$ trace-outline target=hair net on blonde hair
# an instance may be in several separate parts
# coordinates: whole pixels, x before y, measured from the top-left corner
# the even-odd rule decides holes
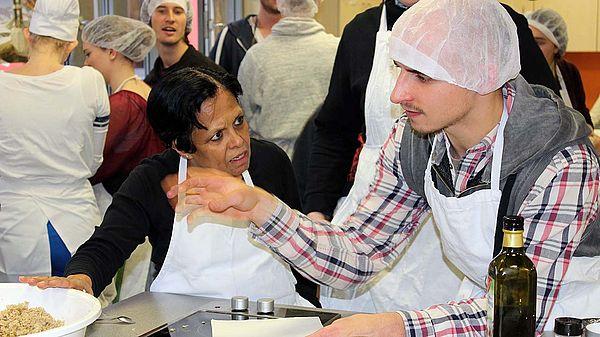
[[[483,94],[489,93],[499,88],[520,73],[520,58],[517,31],[515,24],[504,8],[495,0],[420,0],[401,15],[394,25],[390,39],[390,55],[392,59],[408,67],[424,74],[434,79],[443,81]]]
[[[112,15],[107,15],[96,18],[87,24],[82,31],[82,40],[86,42],[101,48],[112,49],[117,51],[127,58],[135,62],[141,62],[155,44],[156,39],[154,31],[147,25],[140,21],[120,16]]]
[[[38,0],[35,5],[30,22],[29,31],[40,36],[49,36],[64,41],[76,41],[79,27],[79,16],[80,12],[78,0]]]
[[[532,12],[526,12],[525,16],[528,20],[529,25],[536,28],[540,31],[559,49],[559,53],[561,57],[565,54],[568,42],[567,26],[566,23],[559,13],[551,9],[542,8]]]
[[[277,8],[281,13],[283,17],[313,17],[318,11],[318,7],[323,0],[277,0]]]
[[[140,11],[140,20],[146,24],[150,24],[151,18],[153,13],[157,7],[166,3],[170,3],[175,4],[183,8],[186,14],[186,32],[190,32],[191,30],[193,16],[193,12],[189,0],[143,0]]]

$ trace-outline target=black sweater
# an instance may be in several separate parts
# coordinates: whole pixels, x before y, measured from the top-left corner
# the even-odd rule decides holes
[[[226,70],[231,74],[237,77],[241,62],[245,55],[247,50],[255,44],[254,31],[249,21],[254,19],[257,15],[250,15],[245,18],[231,23],[227,25],[227,30],[220,31],[215,44],[211,50],[209,55],[210,59],[214,61]],[[219,59],[217,59],[217,53],[219,53]]]
[[[567,91],[573,108],[582,114],[589,125],[593,127],[593,124],[589,110],[586,105],[586,101],[584,88],[580,73],[575,65],[563,59],[562,59],[557,62],[557,67],[559,68],[564,80]]]
[[[216,64],[210,59],[199,52],[191,45],[189,45],[186,51],[179,60],[178,62],[165,69],[162,59],[159,56],[155,61],[153,68],[144,80],[149,86],[153,86],[162,78],[167,74],[187,67],[198,67],[212,69],[218,71],[224,70]]]
[[[304,209],[306,213],[316,211],[331,215],[339,198],[347,194],[352,183],[347,178],[355,151],[359,145],[358,134],[365,131],[364,110],[366,88],[373,62],[376,35],[382,9],[380,5],[357,15],[344,29],[338,48],[327,97],[314,122],[314,131],[310,153],[304,198]],[[552,73],[534,40],[525,18],[504,4],[507,11],[516,23],[521,57],[522,75],[531,83],[542,84],[558,92]],[[395,0],[386,0],[387,22],[389,30],[405,10],[395,5]]]
[[[174,212],[161,186],[163,178],[178,171],[179,157],[175,150],[169,149],[144,161],[132,171],[121,187],[113,196],[113,200],[101,224],[87,241],[79,248],[66,267],[65,275],[86,274],[92,279],[94,293],[97,297],[103,289],[109,284],[116,273],[137,246],[148,236],[153,248],[151,259],[160,270],[169,247],[173,226]],[[251,139],[251,155],[249,171],[254,184],[273,194],[293,208],[301,208],[294,174],[289,160],[285,152],[270,142]],[[298,282],[296,289],[301,296],[317,305],[316,286],[294,272]]]

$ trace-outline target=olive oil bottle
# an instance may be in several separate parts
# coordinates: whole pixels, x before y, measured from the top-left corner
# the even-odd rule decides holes
[[[487,315],[487,337],[535,337],[536,311],[536,292],[537,274],[533,262],[526,256],[523,244],[524,220],[519,216],[504,216],[503,221],[503,246],[501,251],[489,264],[487,285],[488,289],[487,300],[488,304]]]

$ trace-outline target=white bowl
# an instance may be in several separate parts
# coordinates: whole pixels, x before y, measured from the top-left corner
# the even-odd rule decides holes
[[[94,322],[101,315],[101,308],[100,303],[97,298],[78,290],[71,289],[51,288],[43,290],[23,283],[0,283],[0,310],[4,310],[8,304],[18,304],[26,301],[29,302],[29,307],[41,307],[53,317],[53,318],[64,321],[64,326],[33,334],[26,335],[30,337],[83,337],[87,326]]]
[[[588,324],[586,327],[586,336],[591,337],[596,337],[600,336],[600,323],[595,323],[591,324]]]

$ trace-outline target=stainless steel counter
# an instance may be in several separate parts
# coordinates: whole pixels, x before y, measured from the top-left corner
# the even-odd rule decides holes
[[[117,324],[95,323],[89,326],[86,332],[86,337],[130,337],[147,336],[200,310],[227,310],[230,306],[230,300],[161,293],[144,292],[103,309],[103,316],[111,316],[125,315],[133,319],[136,324]],[[291,306],[280,305],[276,304],[276,316],[278,311],[287,308],[300,308]],[[334,311],[339,313],[344,317],[349,316],[353,312],[341,311]],[[256,308],[256,302],[250,302],[250,308]],[[325,310],[310,308],[311,310],[332,312],[332,310]]]

